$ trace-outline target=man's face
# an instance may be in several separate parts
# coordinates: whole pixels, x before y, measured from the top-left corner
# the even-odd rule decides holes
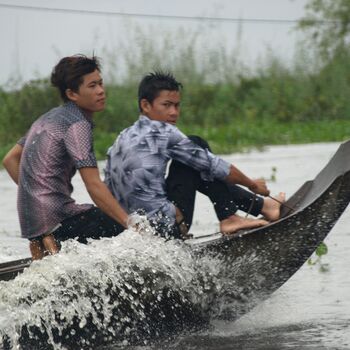
[[[67,94],[68,98],[74,102],[83,110],[88,114],[91,115],[95,112],[102,111],[105,107],[105,100],[106,98],[104,89],[103,82],[100,72],[96,69],[94,72],[87,74],[83,76],[83,81],[79,88],[78,92],[74,92],[71,90],[67,90]]]
[[[154,120],[166,122],[175,125],[179,116],[180,112],[180,93],[177,91],[162,90],[152,103],[151,103],[145,99],[141,99],[141,106],[143,113],[151,119]]]

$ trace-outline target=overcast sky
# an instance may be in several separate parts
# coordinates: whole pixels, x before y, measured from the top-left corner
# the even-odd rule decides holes
[[[237,45],[237,33],[241,28],[241,57],[252,65],[266,54],[267,48],[289,61],[293,55],[295,42],[301,36],[294,31],[295,23],[291,22],[303,16],[306,0],[175,0],[93,0],[0,0],[0,41],[1,45],[0,66],[0,85],[6,86],[9,79],[18,77],[25,81],[34,78],[48,76],[60,57],[77,53],[90,54],[94,52],[103,59],[107,51],[116,52],[120,42],[124,42],[124,46],[134,47],[143,44],[133,40],[132,32],[138,29],[144,32],[148,40],[154,40],[170,31],[175,32],[181,28],[185,34],[200,30],[201,40],[215,45],[219,41],[229,48]],[[200,16],[230,18],[234,19],[283,20],[287,22],[264,22],[254,21],[243,22],[240,27],[236,21],[203,21],[182,19],[112,15],[102,14],[108,12],[121,13],[195,17]],[[34,9],[14,8],[3,6],[7,4],[12,6],[16,5],[58,9],[72,9],[77,12],[64,12]],[[99,14],[88,13],[83,11],[99,11]]]

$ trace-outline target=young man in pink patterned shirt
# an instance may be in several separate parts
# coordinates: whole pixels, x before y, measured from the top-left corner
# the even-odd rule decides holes
[[[30,240],[30,248],[33,259],[41,259],[46,252],[55,253],[59,251],[59,242],[66,239],[78,237],[78,241],[85,242],[87,238],[96,238],[116,235],[123,231],[127,225],[127,214],[110,192],[100,178],[93,147],[92,118],[94,113],[105,109],[105,94],[99,61],[96,57],[89,58],[82,55],[64,57],[54,68],[51,77],[51,82],[59,91],[64,103],[60,106],[52,109],[37,119],[23,138],[8,152],[3,161],[4,166],[12,178],[18,185],[18,194],[17,203],[22,236]],[[97,207],[90,204],[76,204],[71,195],[73,189],[71,180],[77,169],[78,170],[92,199]]]

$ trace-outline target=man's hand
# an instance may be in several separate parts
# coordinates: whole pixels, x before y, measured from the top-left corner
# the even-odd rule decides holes
[[[153,228],[150,224],[148,220],[146,215],[141,215],[137,213],[133,213],[128,216],[127,224],[127,228],[137,232],[141,234],[146,233],[156,234]]]
[[[231,163],[230,172],[228,176],[227,175],[226,181],[232,184],[238,184],[246,187],[256,194],[259,194],[265,196],[269,196],[270,192],[267,187],[264,179],[258,179],[252,180],[233,165]]]
[[[256,179],[251,181],[254,183],[252,185],[248,187],[251,191],[257,194],[263,195],[264,196],[268,196],[270,193],[269,189],[267,188],[266,181],[263,179]]]
[[[88,192],[91,198],[98,207],[106,214],[126,228],[127,228],[127,223],[128,215],[118,202],[113,196],[106,185],[101,181],[98,169],[95,167],[84,167],[79,169],[80,174]]]

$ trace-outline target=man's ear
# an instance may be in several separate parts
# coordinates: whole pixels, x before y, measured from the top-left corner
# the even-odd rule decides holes
[[[77,100],[77,96],[78,94],[71,89],[66,89],[65,94],[66,92],[66,96],[68,97],[68,99],[74,102]]]
[[[151,106],[150,102],[146,99],[141,99],[140,103],[141,109],[142,112],[146,114],[149,110],[150,110]]]

